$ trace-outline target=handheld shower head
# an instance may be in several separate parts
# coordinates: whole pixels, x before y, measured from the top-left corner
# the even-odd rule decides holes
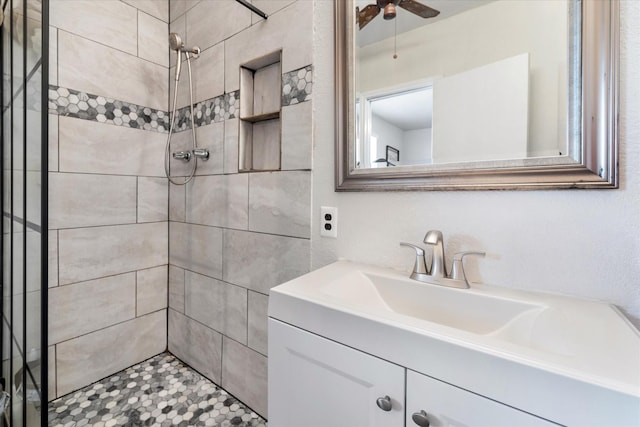
[[[186,48],[180,36],[176,33],[173,32],[169,34],[169,44],[171,49],[176,51],[177,55],[176,68],[175,80],[178,81],[179,79],[181,68],[182,58],[181,54],[184,52],[187,56],[190,54],[195,55],[192,57],[197,58],[201,51],[199,47],[195,46],[191,48]]]
[[[169,40],[170,48],[176,51],[177,55],[176,61],[176,65],[175,82],[179,81],[181,66],[182,59],[181,55],[184,44],[178,34],[173,32],[169,34]]]
[[[173,50],[181,50],[184,46],[184,44],[180,36],[176,33],[173,32],[169,34],[169,40],[170,48]]]

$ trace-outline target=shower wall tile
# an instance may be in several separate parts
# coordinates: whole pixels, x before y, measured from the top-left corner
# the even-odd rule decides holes
[[[186,204],[187,222],[191,223],[246,230],[248,226],[248,216],[249,178],[247,174],[197,176],[187,186]]]
[[[50,26],[49,29],[49,84],[58,84],[58,56],[57,35],[58,31],[56,27]]]
[[[195,102],[200,102],[220,95],[224,93],[224,43],[220,42],[202,51],[201,55],[193,63],[194,72],[193,77]],[[194,45],[190,41],[189,46]]]
[[[50,7],[50,25],[99,43],[133,55],[137,55],[137,9],[122,2],[116,2],[109,0],[94,0],[90,1],[80,0],[52,0]]]
[[[171,265],[169,265],[169,275],[168,279],[169,283],[169,307],[178,312],[184,314],[185,312],[185,270],[181,268]]]
[[[49,402],[57,397],[56,374],[56,357],[55,346],[48,346],[48,397]]]
[[[170,18],[172,22],[178,18],[184,16],[185,13],[196,5],[203,0],[171,0],[169,5],[170,11]]]
[[[204,50],[241,31],[251,25],[251,11],[234,1],[202,1],[186,12],[187,41],[191,45],[196,45]],[[215,24],[212,25],[212,18],[215,17]]]
[[[196,132],[197,146],[200,148],[207,148],[209,151],[209,159],[204,161],[198,159],[198,167],[196,171],[196,175],[203,175],[222,174],[224,165],[224,122],[217,122],[206,125],[197,127]],[[184,133],[190,133],[189,130]]]
[[[269,25],[255,25],[237,34],[225,41],[225,91],[230,92],[239,89],[239,66],[247,62],[282,49],[282,70],[295,70],[313,63],[312,58],[313,54],[312,43],[313,31],[308,30],[313,27],[313,12],[314,2],[308,1],[296,1],[294,4],[269,17]],[[295,37],[290,36],[295,33]]]
[[[309,239],[303,239],[227,229],[224,229],[224,241],[223,280],[261,293],[268,294],[270,288],[309,272],[310,243]]]
[[[144,12],[138,12],[138,29],[137,33],[138,51],[138,56],[165,67],[169,67],[169,46],[167,34],[168,26],[166,22],[159,19]]]
[[[186,185],[179,185],[169,184],[169,219],[172,221],[184,222],[186,219]]]
[[[41,120],[42,113],[28,108],[26,111],[27,126],[26,135],[27,150],[28,154],[27,159],[27,170],[32,171],[40,171],[41,169]],[[15,110],[13,117],[13,137],[21,140],[25,132],[23,115]],[[21,143],[13,145],[13,161],[15,166],[14,170],[22,170],[24,158],[24,145]],[[10,154],[5,153],[5,158]]]
[[[161,0],[121,0],[126,3],[159,19],[166,23],[170,22],[169,21],[169,2]]]
[[[50,230],[48,233],[48,287],[53,287],[58,286],[58,230]]]
[[[286,172],[257,173],[251,173],[249,180],[249,230],[305,238],[310,238],[311,172],[297,171]]]
[[[142,270],[136,272],[136,317],[166,308],[168,296],[167,281],[168,270],[167,265],[153,268]]]
[[[57,387],[58,395],[61,396],[160,353],[166,349],[167,343],[167,332],[166,311],[162,310],[58,344],[56,349],[57,353],[56,357]]]
[[[59,170],[58,151],[58,136],[59,130],[58,119],[59,119],[58,115],[52,114],[48,114],[48,151],[49,149],[48,158],[48,167],[50,172],[54,172]]]
[[[185,278],[185,315],[233,339],[246,344],[247,336],[247,289],[187,271]]]
[[[58,74],[59,85],[65,87],[111,97],[117,99],[166,111],[168,83],[166,67],[136,57],[123,52],[63,31],[59,31],[58,38]]]
[[[290,5],[297,0],[252,0],[252,4],[265,13],[271,18],[273,14]],[[252,14],[252,24],[258,23],[264,19],[256,14]]]
[[[249,291],[248,296],[248,346],[253,349],[265,355],[268,353],[268,321],[268,302],[269,296],[251,291]]]
[[[41,172],[31,171],[26,172],[27,192],[27,221],[36,226],[40,226],[40,209],[41,201],[40,197],[41,177]],[[24,188],[24,172],[19,169],[15,169],[12,175],[13,183],[13,195],[23,194]],[[21,220],[24,218],[24,208],[21,198],[19,203],[16,199],[13,205],[13,215]],[[7,191],[5,194],[5,206],[9,206],[9,201],[10,195]],[[17,223],[13,225],[21,229],[23,225]],[[11,174],[5,172],[5,179],[8,179]]]
[[[168,345],[168,350],[183,361],[198,371],[217,384],[221,384],[222,356],[222,335],[203,325],[169,308],[168,327],[169,332]]]
[[[39,232],[27,229],[26,237],[27,245],[26,259],[31,260],[35,265],[39,265],[41,252],[40,250],[41,236]],[[13,264],[13,290],[14,294],[23,293],[24,273],[22,267],[22,256],[15,256]],[[28,293],[39,295],[41,275],[40,268],[32,270],[27,270],[27,276],[26,285]],[[13,245],[13,254],[22,254],[24,249],[22,224],[14,220]],[[16,332],[15,336],[22,336]],[[6,244],[9,244],[8,239]]]
[[[26,293],[26,305],[28,308],[28,317],[26,334],[27,340],[27,348],[31,349],[34,348],[40,349],[41,337],[40,319],[39,314],[42,313],[41,308],[41,295],[39,291]],[[13,313],[14,319],[21,319],[24,312],[24,307],[23,294],[19,293],[15,293],[16,297],[13,300]],[[22,341],[22,337],[24,332],[24,324],[20,321],[16,321],[12,327],[13,336]],[[20,350],[18,350],[18,342],[14,339],[13,344],[14,357],[20,358]],[[6,348],[9,348],[9,341],[7,335]],[[14,367],[18,366],[17,362]]]
[[[252,163],[252,168],[256,170],[276,170],[280,169],[281,150],[280,144],[281,134],[281,124],[279,119],[270,120],[253,123],[250,129],[252,136],[251,151]]]
[[[312,165],[313,126],[312,113],[313,115],[312,102],[304,102],[299,104],[283,107],[281,111],[282,129],[282,138],[281,143],[282,147],[281,168],[284,170],[310,170]]]
[[[147,222],[168,221],[168,182],[166,178],[137,177],[137,222],[141,223]]]
[[[66,173],[49,173],[49,228],[56,229],[134,223],[136,218],[136,178],[127,176],[115,176]]]
[[[59,230],[59,268],[60,284],[65,284],[148,268],[167,264],[167,227],[165,223],[140,224],[85,228],[63,230]]]
[[[222,240],[223,236],[222,229],[218,228],[177,222],[170,222],[169,233],[170,263],[179,267],[215,278],[222,279]]]
[[[223,169],[225,174],[238,173],[239,160],[238,156],[239,138],[239,119],[231,119],[224,122],[224,167]]]
[[[267,358],[261,354],[254,351],[228,338],[223,337],[222,376],[222,387],[230,393],[246,404],[264,417],[268,417],[267,406]]]
[[[135,318],[135,310],[136,276],[134,272],[110,277],[53,288],[49,290],[49,343],[55,344],[131,319]]]
[[[180,76],[180,79],[178,83],[178,91],[176,105],[177,109],[186,108],[190,105],[190,91],[188,73],[188,64],[183,54]],[[171,109],[173,106],[175,91],[175,70],[176,58],[175,51],[172,51],[170,56],[171,66],[169,74],[170,75],[169,88],[170,99],[169,100]],[[195,66],[196,60],[191,60],[192,72],[196,65]],[[196,101],[196,95],[194,90],[194,104]],[[184,33],[178,32],[179,36]]]
[[[138,130],[119,126],[107,126],[100,123],[86,120],[81,120],[65,117],[59,117],[60,122],[59,131],[59,140],[60,172],[66,172],[152,176],[161,177],[165,174],[163,165],[166,140],[166,135],[154,132],[142,132]]]
[[[177,33],[185,44],[188,44],[186,38],[186,16],[183,12],[176,20],[172,14],[172,21],[169,25],[169,31],[172,32]],[[170,55],[169,62],[169,67],[175,67],[177,57],[176,53],[172,51]],[[170,70],[170,75],[172,79],[175,74],[175,69]],[[170,89],[170,94],[173,98],[173,89]],[[172,0],[172,7],[176,2]],[[173,102],[173,99],[170,100]],[[184,58],[184,56],[181,57]]]

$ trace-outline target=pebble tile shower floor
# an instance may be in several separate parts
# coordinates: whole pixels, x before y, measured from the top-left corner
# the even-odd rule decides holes
[[[196,372],[169,353],[163,353],[78,391],[57,399],[49,404],[48,417],[49,427],[72,427],[91,426],[100,427],[123,426],[214,426],[267,427],[266,421],[253,412],[236,399],[207,379]]]

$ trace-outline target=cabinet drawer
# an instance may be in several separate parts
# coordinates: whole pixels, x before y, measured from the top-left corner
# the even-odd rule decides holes
[[[412,419],[413,414],[425,411],[431,427],[550,427],[559,425],[492,400],[418,373],[407,370],[407,400],[406,427],[414,427],[419,426]]]
[[[399,427],[404,425],[404,398],[405,372],[404,368],[275,320],[269,318],[269,427]],[[377,398],[389,396],[390,407],[386,411],[377,406]]]

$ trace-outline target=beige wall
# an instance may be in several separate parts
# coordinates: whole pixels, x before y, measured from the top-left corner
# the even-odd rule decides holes
[[[66,394],[156,354],[166,349],[166,325],[168,252],[168,189],[162,166],[162,156],[166,134],[153,130],[143,130],[50,113],[49,265],[49,344],[50,365],[49,399]],[[168,87],[168,3],[131,0],[124,2],[85,0],[52,0],[50,7],[50,85],[61,87],[63,96],[67,89],[146,107],[166,111]]]

